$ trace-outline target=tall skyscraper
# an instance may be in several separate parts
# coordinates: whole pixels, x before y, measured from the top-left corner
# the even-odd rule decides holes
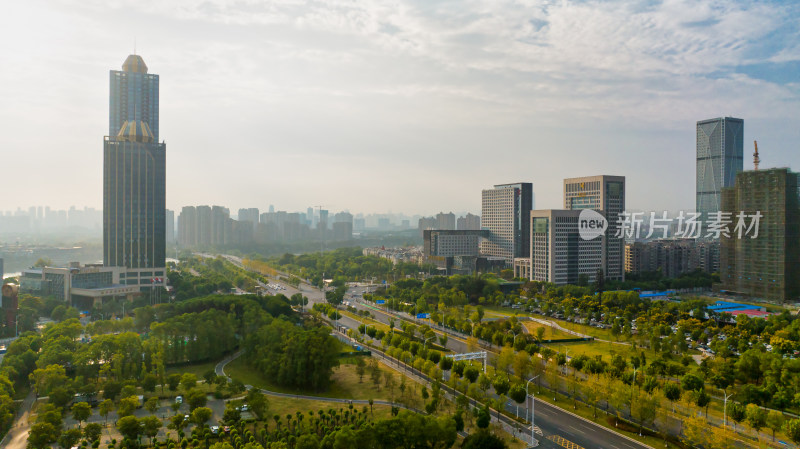
[[[722,189],[722,212],[730,214],[729,236],[720,235],[720,277],[722,290],[757,298],[785,302],[798,300],[800,296],[800,196],[800,174],[792,172],[786,168],[775,168],[740,172],[733,187]],[[761,213],[758,228],[758,235],[754,237],[754,227],[747,235],[747,230],[752,224],[752,216]],[[736,217],[741,213],[747,214],[743,236],[735,229],[740,220]]]
[[[709,218],[709,214],[721,211],[721,189],[727,187],[732,187],[735,182],[737,173],[743,170],[743,119],[725,117],[699,121],[696,125],[696,212],[701,213],[700,219],[706,222]]]
[[[616,237],[619,227],[619,218],[621,213],[625,211],[625,177],[619,176],[599,175],[586,177],[570,178],[564,180],[564,206],[566,210],[592,209],[602,213],[608,221],[608,229],[601,238],[602,252],[602,267],[606,278],[616,280],[624,280],[625,269],[624,264],[624,237]]]
[[[173,210],[166,209],[165,214],[165,238],[167,244],[175,244],[175,214]]]
[[[481,228],[489,231],[489,238],[481,242],[481,253],[485,256],[504,259],[507,265],[512,265],[514,257],[528,257],[530,249],[530,213],[532,206],[532,183],[514,183],[510,184],[495,185],[493,189],[486,189],[482,191],[482,201]]]
[[[147,75],[147,69],[141,57],[132,54],[126,61],[121,72],[111,71],[110,133],[104,140],[104,203],[103,211],[104,265],[124,267],[126,271],[125,283],[131,285],[150,285],[162,283],[165,276],[165,174],[165,144],[157,142],[158,110],[158,75]],[[148,120],[155,124],[157,131],[153,131]]]
[[[115,136],[119,131],[124,123],[128,121],[139,121],[147,123],[152,133],[153,142],[159,142],[159,75],[147,73],[148,69],[141,56],[133,54],[128,56],[123,65],[121,71],[110,70],[109,132],[108,136]]]
[[[104,144],[104,265],[125,267],[131,269],[165,267],[165,144],[155,143],[147,123],[140,121],[127,121],[115,137],[106,137]]]
[[[181,211],[178,218],[178,243],[181,247],[190,248],[198,245],[198,216],[197,209],[193,206],[184,206]]]

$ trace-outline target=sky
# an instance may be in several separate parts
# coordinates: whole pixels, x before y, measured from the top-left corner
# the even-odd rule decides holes
[[[608,0],[308,1],[202,0],[9,0],[0,4],[0,97],[1,211],[34,205],[102,207],[102,137],[108,133],[109,70],[117,70],[134,49],[160,78],[160,135],[167,145],[167,208],[204,204],[297,210],[322,204],[326,209],[371,213],[400,212],[431,215],[441,210],[480,212],[481,190],[498,183],[533,182],[537,208],[561,208],[563,178],[604,174],[626,176],[628,209],[674,211],[695,208],[695,121],[722,116],[744,118],[745,168],[751,167],[752,142],[758,140],[762,167],[787,166],[800,171],[800,6],[792,2],[713,0]]]

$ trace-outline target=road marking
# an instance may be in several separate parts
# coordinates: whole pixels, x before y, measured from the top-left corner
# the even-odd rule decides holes
[[[567,449],[584,449],[584,448],[572,442],[567,440],[560,436],[556,435],[551,435],[546,437],[547,439],[552,441],[557,444]]]

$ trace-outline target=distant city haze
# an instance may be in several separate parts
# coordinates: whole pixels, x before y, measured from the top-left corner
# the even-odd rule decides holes
[[[481,213],[481,190],[503,183],[532,182],[537,208],[561,208],[563,179],[603,174],[625,176],[628,210],[695,209],[696,121],[727,116],[744,119],[744,168],[752,168],[753,140],[758,140],[762,167],[800,167],[800,84],[800,34],[796,33],[800,7],[789,2],[691,1],[526,2],[342,2],[126,1],[6,1],[0,8],[0,143],[3,158],[1,211],[43,205],[58,209],[102,208],[103,138],[109,127],[109,70],[118,70],[134,50],[160,78],[160,138],[168,142],[166,204],[169,209],[201,204],[297,211],[320,205],[329,210],[371,213],[399,212],[432,216],[441,211]]]

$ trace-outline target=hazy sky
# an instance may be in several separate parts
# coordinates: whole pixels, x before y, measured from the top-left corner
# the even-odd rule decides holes
[[[694,208],[696,120],[727,115],[745,119],[745,168],[751,167],[752,141],[758,139],[763,167],[788,165],[800,171],[800,8],[791,2],[706,0],[620,1],[430,1],[81,0],[63,1],[11,0],[0,4],[0,147],[2,162],[0,211],[40,204],[61,208],[102,205],[102,142],[108,126],[109,69],[118,69],[135,45],[152,72],[161,75],[161,138],[167,142],[167,207],[202,204],[299,210],[311,205],[365,212],[435,213],[440,210],[480,212],[480,190],[496,183],[532,181],[538,208],[561,207],[563,177],[602,174],[626,175],[629,209]]]

